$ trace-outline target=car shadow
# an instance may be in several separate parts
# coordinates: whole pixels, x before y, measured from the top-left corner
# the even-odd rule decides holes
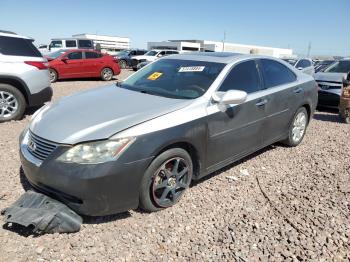
[[[81,81],[85,82],[92,81],[99,81],[109,83],[107,82],[116,81],[119,79],[115,76],[109,81],[104,81],[100,78],[96,77],[97,78],[92,77],[86,78],[75,78],[63,79],[59,79],[55,82],[70,82]]]
[[[268,146],[260,150],[245,157],[240,160],[234,162],[212,173],[197,180],[192,181],[190,187],[194,187],[220,174],[225,172],[238,165],[246,162],[258,156],[259,155],[269,151],[274,150],[274,149],[284,145],[280,143],[276,143]]]

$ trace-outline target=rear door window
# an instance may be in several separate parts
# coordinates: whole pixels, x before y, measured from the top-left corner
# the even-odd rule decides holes
[[[288,68],[284,65],[276,61],[268,59],[260,59],[262,70],[264,80],[265,88],[270,88],[276,86],[285,84],[290,83],[296,81],[296,75]]]
[[[67,55],[68,59],[73,60],[83,59],[82,58],[82,52],[74,52],[70,53]]]
[[[76,41],[77,40],[66,40],[66,47],[76,47],[77,46]]]
[[[88,59],[96,59],[102,57],[102,54],[94,52],[85,52],[85,58]]]
[[[78,40],[79,49],[80,48],[93,48],[93,45],[91,40]]]
[[[249,60],[251,61],[242,62],[232,68],[231,72],[227,76],[219,89],[219,91],[225,92],[229,90],[240,90],[250,93],[256,92],[261,90],[261,84],[259,75],[256,64],[255,60]]]
[[[28,39],[19,38],[13,37],[0,36],[0,53],[4,55],[20,56],[37,57],[42,57],[41,53],[37,50],[37,48],[33,45],[32,40]]]

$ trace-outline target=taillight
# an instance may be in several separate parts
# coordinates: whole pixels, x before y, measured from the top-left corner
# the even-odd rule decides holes
[[[33,66],[39,69],[39,70],[43,70],[48,69],[48,64],[47,62],[43,63],[45,62],[31,61],[26,61],[23,63],[25,63],[29,65]]]
[[[116,63],[119,63],[118,59],[115,57],[113,57],[113,61]]]

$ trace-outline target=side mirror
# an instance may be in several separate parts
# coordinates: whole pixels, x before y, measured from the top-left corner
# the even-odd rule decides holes
[[[296,68],[299,70],[303,70],[305,68],[300,67]]]
[[[65,63],[68,61],[66,60],[70,60],[66,57],[62,57],[64,58],[61,58],[61,61]]]
[[[162,54],[158,54],[157,57],[159,58],[163,56]]]
[[[238,90],[230,90],[224,93],[216,92],[212,97],[212,98],[215,102],[219,103],[220,108],[221,112],[226,110],[226,106],[230,104],[240,104],[246,101],[247,97],[248,94],[244,91]]]

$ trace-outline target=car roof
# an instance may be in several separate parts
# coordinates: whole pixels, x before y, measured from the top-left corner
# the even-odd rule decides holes
[[[163,51],[173,51],[180,52],[178,50],[164,49],[152,49],[148,51],[154,51],[158,52]]]
[[[0,30],[0,36],[4,36],[8,37],[19,38],[33,40],[35,39],[28,37],[19,35],[15,33],[10,31]]]
[[[213,62],[229,64],[229,63],[233,62],[239,58],[242,58],[247,55],[235,53],[223,52],[189,52],[191,53],[187,53],[169,56],[169,59],[176,59],[191,60],[195,60],[209,62]],[[250,57],[254,57],[251,54]]]

